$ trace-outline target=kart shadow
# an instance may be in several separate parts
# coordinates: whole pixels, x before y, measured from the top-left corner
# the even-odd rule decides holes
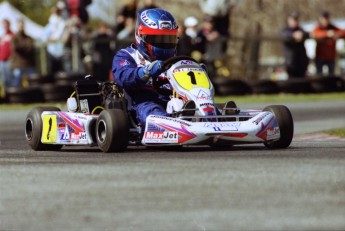
[[[137,146],[130,146],[125,152],[119,153],[104,153],[96,147],[77,147],[67,146],[58,151],[29,152],[25,156],[9,154],[6,161],[0,164],[56,164],[89,164],[120,163],[124,163],[142,161],[152,161],[165,159],[166,160],[191,159],[195,160],[220,158],[225,159],[251,158],[255,159],[259,158],[277,158],[288,157],[305,158],[305,155],[301,155],[305,149],[311,149],[307,147],[295,147],[293,146],[286,149],[274,150],[268,149],[262,145],[258,144],[254,145],[241,145],[230,147],[189,146],[177,149],[175,147],[173,150],[165,148]]]
[[[268,149],[264,145],[260,144],[248,144],[244,145],[236,145],[232,146],[212,147],[207,145],[175,147],[175,146],[171,147],[167,146],[168,147],[141,146],[129,146],[126,151],[118,153],[103,153],[99,148],[95,147],[92,148],[88,147],[74,147],[68,146],[69,147],[64,147],[58,152],[65,153],[98,153],[106,155],[126,155],[136,153],[134,154],[147,153],[183,153],[196,152],[200,153],[219,152],[225,152],[250,151],[248,152],[255,151],[265,151],[269,152],[273,151],[277,151],[277,149]],[[279,151],[285,150],[300,149],[296,147],[291,146],[286,149],[278,149]]]

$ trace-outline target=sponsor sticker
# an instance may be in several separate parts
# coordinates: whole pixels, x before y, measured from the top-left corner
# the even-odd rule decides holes
[[[196,100],[204,100],[202,101],[207,100],[212,100],[212,96],[207,92],[203,91],[205,90],[200,90],[197,95],[196,98]]]
[[[158,29],[158,27],[156,23],[147,16],[147,10],[143,11],[141,15],[141,19],[145,24],[147,26],[151,28]]]
[[[148,143],[178,143],[178,134],[177,132],[163,131],[165,132],[155,131],[147,131],[144,136],[145,142]]]
[[[62,140],[70,140],[70,129],[68,125],[66,126],[65,127],[65,128],[62,134],[61,139]]]
[[[256,119],[252,122],[257,125],[264,119],[264,118],[270,114],[271,113],[267,112],[261,115]]]
[[[273,128],[268,128],[267,131],[267,140],[269,140],[276,139],[280,137],[280,131],[279,127],[275,127]]]
[[[204,69],[200,68],[193,68],[187,67],[189,68],[177,68],[173,70],[173,73],[180,72],[188,72],[192,71],[197,72],[201,72],[205,73]],[[183,62],[182,60],[181,62]]]
[[[81,132],[80,134],[79,132],[79,140],[87,140],[87,136],[85,132]]]
[[[150,115],[150,118],[164,119],[165,120],[178,123],[185,126],[191,126],[191,124],[187,122],[182,120],[178,120],[170,117],[161,116],[157,115]],[[155,125],[155,121],[153,120],[149,122],[153,122],[152,123],[154,125]],[[149,124],[150,125],[151,123]]]
[[[163,21],[159,20],[159,27],[160,29],[164,29],[168,30],[172,29],[172,26],[171,21]]]
[[[79,134],[77,133],[73,133],[75,132],[71,133],[70,138],[71,141],[78,141],[79,139]]]
[[[118,63],[120,64],[118,65],[123,66],[121,67],[131,64],[126,60],[124,60]]]
[[[190,60],[182,60],[180,64],[183,65],[191,65],[194,63]]]
[[[209,128],[213,128],[215,132],[216,131],[238,131],[238,130],[241,125],[241,123],[235,122],[218,122],[214,123],[210,122],[207,122],[203,124],[203,127]]]

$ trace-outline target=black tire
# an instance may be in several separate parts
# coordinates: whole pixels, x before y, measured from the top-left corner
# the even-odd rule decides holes
[[[252,89],[254,94],[276,94],[280,92],[281,90],[277,84],[278,83],[268,80],[260,80],[251,84]]]
[[[101,112],[97,120],[96,125],[96,137],[97,143],[100,149],[104,152],[121,152],[125,151],[128,145],[129,139],[129,123],[127,114],[124,110],[116,109],[109,109]]]
[[[10,103],[32,103],[43,102],[44,100],[42,92],[40,88],[36,87],[20,88],[11,87],[6,89],[6,93],[7,101]]]
[[[312,88],[309,80],[305,78],[301,79],[291,79],[284,81],[278,81],[276,82],[278,86],[281,90],[282,92],[287,93],[297,94],[302,93],[314,93],[314,92],[313,88]]]
[[[54,79],[52,75],[44,75],[42,76],[38,74],[33,74],[28,77],[28,81],[30,86],[37,86],[39,87],[43,84],[48,83],[53,83],[54,81]]]
[[[244,95],[251,94],[252,92],[252,90],[250,86],[245,82],[241,80],[230,80],[225,84],[221,84],[217,85],[218,93],[218,94],[226,96],[227,95]]]
[[[286,106],[282,105],[273,105],[271,106],[265,107],[263,111],[267,111],[272,112],[275,116],[276,120],[277,120],[280,131],[280,139],[275,141],[265,142],[264,144],[267,148],[274,149],[280,149],[289,147],[292,141],[294,132],[294,125],[292,116],[290,111]]]
[[[232,82],[232,79],[224,77],[215,77],[217,78],[213,78],[212,81],[213,84],[218,86],[223,85],[227,85]]]
[[[43,97],[44,95],[44,100],[47,102],[59,102],[64,101],[68,98],[69,98],[72,93],[74,90],[74,88],[72,84],[65,85],[55,84],[44,84],[42,87]]]
[[[62,72],[58,72],[54,75],[54,79],[55,79],[57,84],[62,85],[72,85],[78,80],[84,79],[85,75],[84,73],[72,72],[64,72],[60,71]]]
[[[315,92],[316,93],[338,92],[345,90],[344,89],[344,80],[338,77],[322,77],[320,78],[311,80],[311,86]]]
[[[36,151],[51,150],[56,150],[56,151],[61,149],[62,145],[47,144],[43,144],[41,141],[42,131],[43,127],[43,123],[41,117],[42,112],[45,111],[60,111],[60,109],[56,107],[37,107],[32,109],[29,113],[26,118],[25,127],[25,136],[27,144],[34,150]]]

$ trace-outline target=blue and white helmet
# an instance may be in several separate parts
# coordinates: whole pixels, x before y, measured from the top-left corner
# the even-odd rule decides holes
[[[178,32],[178,28],[177,23],[173,16],[168,12],[162,9],[158,8],[150,9],[142,10],[138,11],[138,15],[136,25],[136,33],[135,31],[136,43],[139,51],[148,61],[161,60],[165,60],[169,58],[174,56],[176,52],[176,48],[178,40],[177,36]]]

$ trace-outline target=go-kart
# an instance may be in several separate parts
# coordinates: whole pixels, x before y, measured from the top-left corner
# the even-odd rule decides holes
[[[168,146],[200,145],[219,146],[228,146],[242,144],[263,143],[268,149],[288,148],[292,141],[294,128],[292,116],[288,108],[282,105],[269,106],[261,110],[245,110],[237,108],[236,104],[231,101],[222,108],[218,108],[214,101],[214,89],[205,69],[190,57],[178,56],[165,61],[163,66],[166,71],[166,78],[173,90],[167,108],[167,112],[170,116],[164,116],[152,115],[148,116],[145,125],[138,124],[135,114],[130,108],[130,100],[124,91],[113,82],[106,82],[100,83],[90,77],[75,82],[75,92],[67,101],[68,112],[63,112],[55,107],[38,107],[31,110],[26,119],[25,134],[27,143],[35,150],[58,150],[64,145],[98,146],[104,152],[121,152],[126,150],[129,144],[161,147]]]

